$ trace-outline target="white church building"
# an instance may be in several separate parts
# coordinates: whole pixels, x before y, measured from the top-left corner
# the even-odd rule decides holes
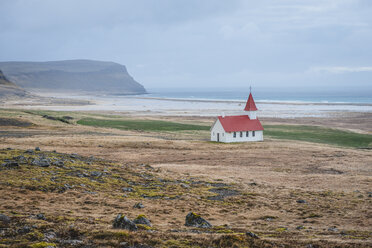
[[[211,128],[211,141],[230,143],[233,142],[242,142],[259,141],[263,141],[263,131],[264,129],[259,120],[256,116],[257,108],[254,101],[251,92],[244,109],[245,113],[243,115],[225,116],[219,116]]]

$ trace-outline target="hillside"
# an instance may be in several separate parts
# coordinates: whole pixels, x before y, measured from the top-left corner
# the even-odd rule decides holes
[[[16,98],[21,98],[25,97],[30,96],[30,94],[24,90],[18,87],[12,82],[7,79],[1,70],[0,71],[0,99],[9,98],[15,99]]]
[[[19,86],[28,89],[38,89],[62,91],[76,91],[76,90],[88,92],[113,93],[120,94],[141,94],[146,93],[145,88],[131,77],[127,71],[126,67],[117,63],[87,60],[69,60],[65,61],[39,62],[0,62],[0,68],[9,79]]]

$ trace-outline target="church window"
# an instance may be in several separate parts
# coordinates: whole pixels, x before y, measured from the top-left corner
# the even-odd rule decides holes
[[[252,131],[252,136],[255,137],[255,131]]]
[[[234,132],[233,135],[234,138],[236,138],[236,132]]]

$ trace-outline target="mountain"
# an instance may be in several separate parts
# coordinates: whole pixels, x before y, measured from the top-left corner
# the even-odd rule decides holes
[[[145,88],[130,76],[125,66],[117,63],[88,60],[68,60],[64,61],[38,62],[0,62],[0,68],[4,73],[8,79],[12,81],[19,86],[24,88],[33,90],[37,89],[63,91],[78,91],[107,93],[124,94],[142,94],[146,93]]]
[[[32,95],[20,88],[6,78],[2,71],[0,69],[0,99],[16,99],[20,98],[29,97]]]

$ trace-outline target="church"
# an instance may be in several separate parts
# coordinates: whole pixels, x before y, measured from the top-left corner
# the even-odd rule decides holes
[[[256,116],[257,108],[254,101],[252,94],[250,92],[244,111],[245,111],[243,115],[225,116],[226,115],[219,116],[211,128],[211,141],[222,142],[226,143],[237,142],[263,141],[263,131],[264,129],[259,120]]]

